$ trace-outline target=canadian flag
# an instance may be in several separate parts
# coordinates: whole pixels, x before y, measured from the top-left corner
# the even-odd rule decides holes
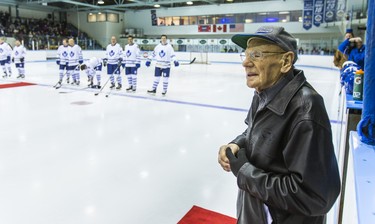
[[[216,24],[214,25],[213,26],[213,32],[218,32],[216,33],[222,32],[220,33],[224,32],[227,32],[227,26],[226,24],[222,24],[218,25]]]

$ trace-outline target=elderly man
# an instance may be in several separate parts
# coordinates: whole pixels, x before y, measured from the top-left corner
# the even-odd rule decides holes
[[[322,98],[306,80],[303,71],[293,68],[297,58],[297,47],[295,38],[288,33],[281,27],[260,27],[255,34],[233,36],[232,41],[246,50],[244,60],[242,64],[245,69],[247,86],[255,89],[254,97],[245,122],[248,126],[246,130],[229,143],[220,147],[218,158],[220,164],[225,171],[231,171],[236,176],[239,189],[237,204],[238,223],[243,224],[272,224],[324,223],[325,215],[333,205],[340,191],[340,181],[336,158],[334,152],[330,122]]]

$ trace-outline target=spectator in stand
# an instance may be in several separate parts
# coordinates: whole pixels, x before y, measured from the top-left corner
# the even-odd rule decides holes
[[[352,38],[354,38],[353,30],[351,29],[347,29],[344,37],[344,41],[340,44],[338,48],[340,51],[341,52],[346,55],[349,55],[352,49],[355,48],[355,43],[351,43],[350,40]]]

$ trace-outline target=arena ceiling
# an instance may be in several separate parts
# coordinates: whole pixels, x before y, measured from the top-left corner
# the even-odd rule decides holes
[[[214,5],[237,3],[263,1],[268,1],[266,0],[101,0],[105,3],[100,4],[100,0],[1,0],[1,4],[16,5],[22,8],[34,9],[44,11],[76,11],[103,10],[122,12],[131,10],[155,9],[156,4],[160,5],[160,8],[187,7],[192,6],[209,5]],[[188,1],[192,2],[192,5],[187,4]],[[286,0],[279,0],[284,1]]]

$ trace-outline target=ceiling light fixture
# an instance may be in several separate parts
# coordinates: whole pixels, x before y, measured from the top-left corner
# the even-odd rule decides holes
[[[225,0],[228,2],[233,2],[233,0]]]
[[[102,0],[98,0],[98,2],[96,3],[100,4],[104,4],[104,1]]]
[[[154,6],[155,8],[159,8],[161,6],[159,4],[155,4]]]
[[[191,1],[186,2],[187,5],[193,5],[193,2]]]

